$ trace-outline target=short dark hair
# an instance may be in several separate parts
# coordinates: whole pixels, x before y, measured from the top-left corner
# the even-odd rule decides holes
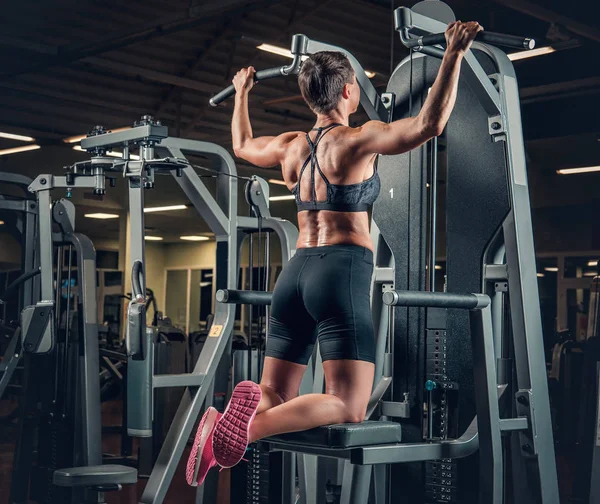
[[[345,84],[352,83],[354,72],[348,58],[342,52],[328,51],[321,51],[313,54],[304,61],[298,76],[298,82],[302,96],[312,111],[318,114],[329,113],[337,107]]]

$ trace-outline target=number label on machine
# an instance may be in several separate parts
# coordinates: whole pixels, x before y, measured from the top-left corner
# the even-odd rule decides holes
[[[210,330],[209,335],[209,337],[219,337],[221,334],[223,329],[223,325],[213,325]]]

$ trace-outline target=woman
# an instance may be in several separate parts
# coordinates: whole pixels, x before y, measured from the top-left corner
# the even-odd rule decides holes
[[[309,133],[295,131],[272,137],[253,137],[248,110],[248,95],[254,84],[253,67],[240,70],[232,80],[237,91],[232,123],[233,148],[237,157],[264,168],[281,165],[285,183],[295,196],[298,207],[299,235],[296,254],[281,273],[274,290],[264,366],[260,385],[247,381],[237,385],[223,416],[211,407],[203,416],[188,465],[188,483],[201,484],[210,468],[216,465],[230,468],[240,461],[249,443],[268,436],[309,429],[323,425],[363,421],[373,385],[375,346],[369,298],[373,261],[367,210],[378,196],[380,184],[374,161],[378,154],[392,155],[404,153],[441,134],[454,107],[462,58],[481,28],[477,22],[463,23],[459,21],[449,25],[446,32],[447,48],[437,77],[418,116],[387,123],[371,121],[358,128],[349,127],[349,116],[356,111],[360,100],[360,92],[351,64],[341,52],[322,52],[312,55],[303,63],[298,79],[302,96],[316,116],[315,128]],[[326,383],[326,394],[298,395],[299,387],[317,335],[319,341]],[[198,477],[194,479],[194,464],[200,455]]]

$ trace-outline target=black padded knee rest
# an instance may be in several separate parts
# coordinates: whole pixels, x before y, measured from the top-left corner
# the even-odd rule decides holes
[[[133,484],[137,482],[137,470],[131,467],[120,465],[100,465],[96,466],[86,466],[67,468],[56,470],[53,475],[53,483],[58,486],[65,487],[90,487],[107,485],[128,484]]]
[[[358,424],[338,424],[320,427],[306,431],[291,433],[270,437],[262,441],[269,442],[297,444],[335,448],[347,448],[372,445],[393,444],[401,442],[401,425],[397,423],[384,421],[366,421]]]

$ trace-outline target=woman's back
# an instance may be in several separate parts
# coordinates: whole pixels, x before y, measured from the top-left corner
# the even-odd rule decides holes
[[[320,128],[316,128],[307,134],[299,132],[290,133],[289,141],[282,164],[282,173],[287,186],[295,195],[299,208],[298,218],[299,232],[298,247],[307,247],[344,244],[353,244],[372,248],[369,232],[367,208],[374,201],[379,191],[379,185],[374,168],[375,155],[357,156],[353,143],[353,128],[341,125],[325,125]],[[350,211],[342,211],[346,208]]]

